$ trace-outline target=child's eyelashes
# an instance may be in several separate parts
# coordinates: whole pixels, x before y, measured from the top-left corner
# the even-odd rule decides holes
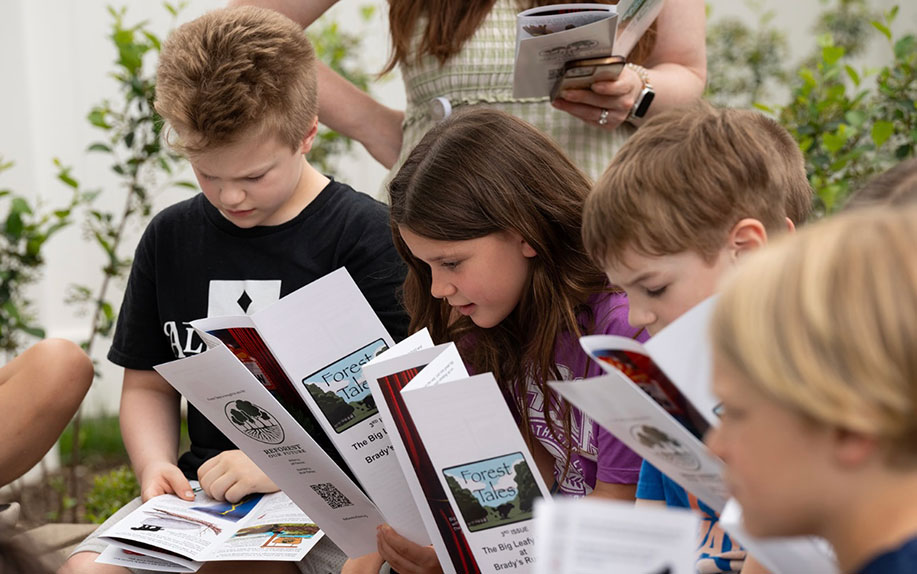
[[[453,270],[458,266],[460,262],[458,261],[441,261],[439,264],[440,267],[446,269]]]
[[[244,179],[247,181],[252,182],[256,182],[261,180],[264,176],[264,174],[259,174],[261,175],[245,177]]]
[[[667,289],[667,285],[654,289],[646,288],[646,294],[650,297],[657,298],[663,295]]]

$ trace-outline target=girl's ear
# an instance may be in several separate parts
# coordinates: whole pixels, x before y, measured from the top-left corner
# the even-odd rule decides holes
[[[729,234],[728,239],[728,247],[735,259],[764,246],[767,244],[767,232],[764,226],[759,220],[752,218],[744,218],[734,225]]]
[[[525,257],[530,258],[536,257],[537,253],[535,250],[526,240],[522,239],[521,241],[522,247],[522,253]]]

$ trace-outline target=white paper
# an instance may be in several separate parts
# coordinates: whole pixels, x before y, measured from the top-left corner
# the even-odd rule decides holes
[[[132,561],[132,567],[152,566],[159,560],[169,563],[168,571],[196,571],[203,562],[219,560],[272,560],[301,561],[324,534],[283,492],[251,495],[236,504],[212,499],[194,481],[195,500],[189,502],[171,494],[154,497],[105,531],[100,538],[116,548],[143,554],[150,559],[122,552],[108,552],[102,562],[120,564]]]
[[[431,370],[432,362],[402,390],[402,397],[417,428],[442,487],[454,509],[480,571],[484,573],[511,571],[524,574],[532,571],[534,565],[532,520],[534,500],[549,494],[492,374],[488,373],[466,378],[448,378],[445,369]]]
[[[635,452],[654,465],[662,472],[717,511],[722,509],[728,497],[728,491],[721,477],[722,463],[690,432],[625,376],[616,371],[600,377],[573,381],[550,382],[549,386],[569,402],[581,410]]]
[[[362,366],[395,344],[346,270],[342,268],[286,296],[272,305],[250,316],[250,322],[283,370],[290,385],[294,388],[389,524],[399,531],[406,531],[420,521],[369,387],[362,374]],[[191,324],[198,330],[213,332],[233,325],[226,319],[217,318],[195,321]]]
[[[758,538],[748,535],[742,526],[742,511],[740,506],[734,499],[730,499],[720,516],[720,524],[727,533],[741,544],[747,551],[752,556],[769,570],[771,574],[795,574],[800,573],[839,574],[840,572],[833,550],[826,540],[816,537],[796,537]]]
[[[629,503],[585,497],[580,499],[562,498],[538,501],[535,508],[536,574],[608,574],[694,574],[696,536],[699,525],[699,517],[689,510],[634,506]]]
[[[95,562],[129,568],[159,572],[178,572],[185,573],[196,572],[204,563],[195,563],[191,566],[183,566],[169,561],[138,553],[110,543],[96,558]]]
[[[537,26],[531,17],[524,16],[522,12],[517,19],[517,41],[514,67],[513,98],[537,98],[548,97],[554,84],[562,75],[565,62],[572,60],[597,57],[610,56],[613,52],[617,17],[614,6],[606,5],[596,5],[602,10],[605,17],[597,21],[571,28],[532,37],[532,31],[526,31],[525,27]],[[551,31],[557,18],[549,17],[545,26]],[[562,8],[568,8],[582,5],[563,5]],[[543,10],[551,7],[542,7],[538,10]]]
[[[625,55],[629,54],[642,36],[651,25],[663,8],[663,0],[621,0],[617,5],[617,12],[619,16],[615,43],[617,53]]]
[[[376,528],[385,522],[378,510],[366,496],[226,346],[218,346],[197,355],[156,366],[156,370],[277,484],[299,507],[305,511],[348,556],[355,557],[376,551]]]
[[[673,381],[711,426],[718,425],[718,419],[712,410],[719,403],[712,391],[712,345],[709,335],[710,323],[718,296],[712,296],[693,307],[645,343],[644,347],[654,361]]]
[[[428,331],[422,330],[401,342],[385,354],[364,366],[363,371],[375,397],[385,426],[389,431],[396,455],[422,520],[425,538],[431,541],[445,574],[463,574],[474,569],[469,566],[469,560],[474,560],[454,513],[446,498],[445,493],[401,396],[401,391],[415,376],[429,365],[432,372],[453,372],[463,377],[468,375],[453,343],[434,347]],[[415,531],[398,532],[415,542],[418,535]]]

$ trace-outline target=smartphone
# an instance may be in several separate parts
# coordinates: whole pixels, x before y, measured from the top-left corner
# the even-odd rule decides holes
[[[602,57],[568,61],[564,65],[563,72],[554,85],[551,92],[551,100],[556,99],[563,90],[570,89],[587,89],[594,83],[600,81],[611,81],[617,79],[625,64],[625,59],[620,56]]]

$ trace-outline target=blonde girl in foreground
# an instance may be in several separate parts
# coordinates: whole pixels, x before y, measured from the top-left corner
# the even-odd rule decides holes
[[[726,464],[727,483],[744,510],[745,527],[754,536],[819,535],[832,543],[843,573],[888,574],[917,573],[917,297],[917,207],[902,209],[878,208],[848,213],[811,227],[752,257],[725,288],[713,317],[714,390],[724,404],[721,426],[707,441]]]

